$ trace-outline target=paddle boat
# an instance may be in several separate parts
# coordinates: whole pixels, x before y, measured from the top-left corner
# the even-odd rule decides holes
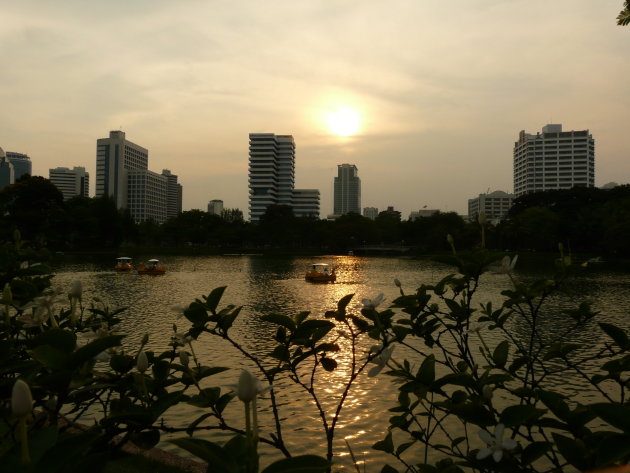
[[[120,257],[116,258],[116,264],[114,268],[117,271],[130,271],[134,269],[132,263],[132,259],[129,257]]]
[[[305,275],[305,280],[312,282],[336,282],[336,277],[335,270],[330,268],[328,264],[320,263],[314,263],[316,264],[311,264]]]
[[[165,267],[159,264],[159,260],[155,259],[149,259],[146,266],[141,262],[137,270],[138,274],[159,275],[164,275],[166,270]]]

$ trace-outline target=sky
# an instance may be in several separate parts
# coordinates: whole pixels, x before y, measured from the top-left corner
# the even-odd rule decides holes
[[[83,166],[89,171],[92,195],[95,185],[96,139],[109,136],[109,130],[124,130],[127,139],[149,150],[149,170],[171,169],[183,187],[183,209],[206,209],[209,200],[222,199],[226,208],[241,208],[247,216],[248,133],[292,134],[296,143],[295,188],[318,188],[321,193],[321,217],[332,212],[332,189],[338,163],[356,164],[362,184],[362,207],[396,208],[406,219],[411,211],[425,207],[467,214],[467,200],[490,190],[512,191],[512,151],[520,129],[533,134],[549,123],[561,123],[564,130],[590,130],[596,142],[596,185],[630,182],[630,27],[616,26],[616,17],[623,5],[623,0],[333,0],[114,0],[90,2],[83,0],[21,0],[0,5],[0,57],[3,63],[0,78],[0,148],[30,155],[34,174],[48,177],[49,168]],[[327,117],[338,109],[352,109],[360,121],[355,135],[340,136],[330,129]]]

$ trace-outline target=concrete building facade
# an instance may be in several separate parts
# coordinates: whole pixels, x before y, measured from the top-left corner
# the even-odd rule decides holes
[[[167,178],[167,198],[166,219],[176,217],[182,210],[182,204],[183,190],[181,184],[178,183],[178,176],[173,174],[168,169],[164,169],[161,174]]]
[[[487,219],[495,224],[504,219],[507,215],[515,197],[514,194],[510,194],[498,190],[491,193],[478,194],[478,197],[468,200],[468,217],[469,221],[476,221],[478,215],[482,210],[485,214]]]
[[[0,189],[12,184],[15,182],[13,164],[8,160],[4,151],[0,147]]]
[[[524,130],[520,132],[518,141],[514,143],[513,158],[514,184],[514,195],[518,197],[525,194],[557,189],[567,189],[580,186],[585,187],[595,187],[595,145],[593,137],[588,130],[574,131],[562,131],[562,124],[548,124],[535,134],[528,134]]]
[[[208,213],[212,214],[213,215],[222,216],[224,205],[223,201],[215,199],[216,200],[211,200],[208,204]]]
[[[32,176],[32,163],[29,156],[25,154],[15,152],[7,151],[6,154],[7,159],[13,164],[14,172],[14,179],[17,180],[23,176],[27,174]]]
[[[314,217],[319,219],[320,215],[320,191],[317,189],[293,189],[292,204],[294,215],[297,217]]]
[[[375,220],[379,213],[378,208],[372,207],[367,207],[363,208],[363,216],[372,220]]]
[[[342,164],[338,166],[338,176],[334,178],[334,204],[333,213],[336,215],[342,215],[351,212],[361,214],[361,183],[358,174],[358,170],[356,166],[352,164]]]
[[[70,169],[66,167],[58,167],[56,168],[49,169],[49,180],[62,192],[64,200],[68,200],[76,196],[89,197],[89,174],[84,167],[74,167]]]

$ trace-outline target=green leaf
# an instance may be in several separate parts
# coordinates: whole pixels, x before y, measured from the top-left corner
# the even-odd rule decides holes
[[[383,466],[381,470],[381,473],[398,473],[398,470],[397,470],[389,465],[387,464]]]
[[[75,366],[80,366],[85,362],[91,360],[99,354],[109,348],[116,346],[120,346],[121,341],[124,337],[123,335],[112,335],[100,338],[95,340],[75,351],[71,358]]]
[[[509,350],[509,345],[508,341],[503,341],[498,344],[493,353],[492,357],[497,367],[503,368],[507,361]]]
[[[561,420],[566,421],[569,419],[571,412],[569,407],[564,400],[564,396],[561,395],[554,392],[541,390],[537,392],[540,399],[545,405],[548,408]]]
[[[76,333],[62,329],[51,329],[39,335],[27,344],[30,347],[35,347],[43,345],[48,345],[54,347],[59,350],[66,353],[72,353],[76,347]]]
[[[603,441],[598,444],[596,461],[599,468],[613,465],[618,462],[622,461],[626,462],[628,457],[630,454],[630,436],[622,434],[613,434],[606,437]]]
[[[128,372],[134,368],[135,364],[135,360],[132,356],[119,354],[116,354],[111,356],[110,363],[110,367],[115,371],[123,374]]]
[[[630,407],[625,405],[610,403],[599,403],[589,406],[597,415],[599,417],[611,425],[621,430],[626,434],[630,434]]]
[[[500,416],[501,422],[507,427],[511,427],[521,425],[527,425],[532,423],[541,416],[547,412],[545,409],[539,409],[532,405],[516,405],[507,407],[503,410]]]
[[[294,321],[289,317],[284,315],[276,314],[268,314],[266,315],[262,315],[261,318],[264,321],[268,322],[285,327],[287,329],[291,332],[295,331],[296,325]]]
[[[220,327],[226,332],[231,328],[234,322],[240,313],[242,307],[236,307],[232,312],[222,315],[220,321]]]
[[[160,432],[156,429],[152,429],[139,432],[134,432],[130,434],[130,439],[134,444],[142,449],[146,450],[152,448],[159,443],[160,439]]]
[[[617,326],[610,324],[601,322],[599,325],[601,329],[613,339],[622,350],[628,350],[630,347],[630,341],[625,331]]]
[[[347,306],[351,300],[354,296],[354,294],[349,294],[340,299],[337,305],[339,313],[345,313],[345,310]]]
[[[43,345],[37,347],[31,351],[32,357],[48,369],[56,370],[71,369],[71,355],[59,349],[49,345]]]
[[[430,355],[423,361],[420,367],[416,376],[417,380],[427,386],[431,385],[435,379],[435,359],[434,355]]]
[[[295,322],[297,326],[301,325],[304,320],[310,315],[310,312],[306,311],[302,311],[304,312],[301,312],[295,316]]]
[[[582,445],[581,445],[573,439],[556,433],[552,433],[556,445],[559,451],[566,461],[578,469],[582,471],[588,470],[590,466],[585,457],[586,451]]]
[[[208,320],[208,315],[205,308],[201,303],[197,302],[193,302],[184,311],[184,316],[195,326],[203,326]]]
[[[211,465],[217,471],[228,473],[237,473],[240,471],[237,461],[219,445],[205,440],[193,438],[181,438],[171,440],[170,442],[187,451]]]
[[[384,440],[379,441],[375,443],[372,447],[373,449],[383,451],[391,454],[394,452],[394,448],[392,436],[392,432],[388,432]]]
[[[319,456],[313,455],[301,455],[279,460],[273,463],[263,470],[262,473],[322,473],[328,471],[329,464],[327,460]]]
[[[271,353],[270,356],[281,361],[288,361],[290,356],[289,350],[286,346],[282,345],[277,345]]]
[[[552,444],[548,442],[533,442],[526,447],[523,451],[521,456],[523,464],[527,465],[532,463],[546,453],[552,446]]]
[[[219,287],[212,290],[210,294],[205,298],[205,304],[208,309],[214,314],[216,313],[216,309],[221,299],[223,294],[227,287],[228,286]]]
[[[334,359],[326,357],[322,357],[320,361],[321,361],[323,367],[326,371],[330,372],[334,371],[337,367],[337,363]]]

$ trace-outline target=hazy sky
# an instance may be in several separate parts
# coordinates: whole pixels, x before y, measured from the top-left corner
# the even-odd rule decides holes
[[[34,174],[48,177],[48,168],[86,166],[94,193],[96,138],[107,137],[110,130],[122,129],[130,140],[149,149],[149,170],[171,169],[184,187],[184,209],[205,208],[210,199],[222,199],[226,207],[239,207],[247,214],[248,133],[257,131],[293,135],[296,142],[296,188],[320,188],[322,217],[332,212],[332,184],[338,163],[356,164],[362,183],[362,206],[396,207],[404,216],[424,206],[467,213],[467,200],[488,189],[512,191],[512,149],[520,130],[535,132],[548,123],[562,123],[565,130],[589,128],[596,141],[596,185],[630,181],[630,28],[615,25],[623,0],[295,0],[291,1],[257,0],[107,0],[25,0],[1,3],[0,54],[3,63],[0,79],[0,148],[30,154]],[[328,130],[324,114],[339,107],[355,108],[362,119],[359,133],[350,137],[339,137]]]

